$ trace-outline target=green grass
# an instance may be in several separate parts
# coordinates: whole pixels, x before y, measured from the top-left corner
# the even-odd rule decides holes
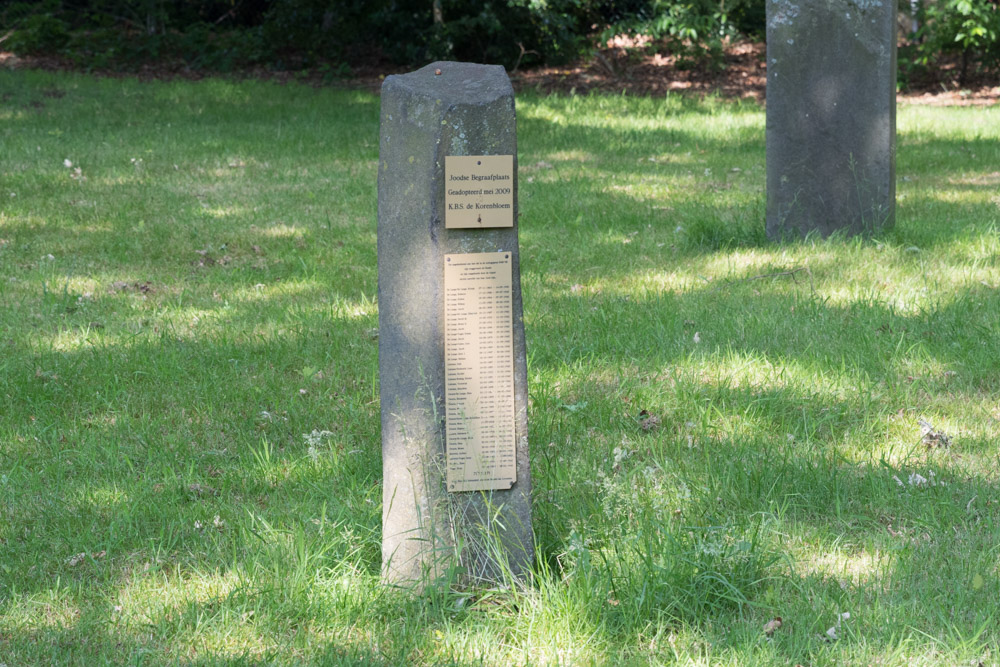
[[[539,561],[532,579],[516,591],[433,588],[414,598],[379,585],[381,512],[375,247],[378,98],[365,93],[222,81],[151,83],[32,72],[5,72],[0,87],[0,664],[320,663],[325,664],[996,664],[1000,651],[1000,460],[1000,110],[901,107],[899,115],[897,226],[871,240],[833,239],[776,245],[764,239],[764,112],[758,106],[713,100],[522,96],[518,98],[522,268],[529,354],[530,426]],[[953,437],[950,450],[921,446],[920,417]],[[776,615],[785,621],[770,640],[762,629]],[[661,421],[644,431],[642,410]]]

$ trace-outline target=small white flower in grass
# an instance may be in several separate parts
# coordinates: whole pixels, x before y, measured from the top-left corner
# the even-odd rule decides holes
[[[911,486],[922,486],[928,484],[928,479],[924,477],[918,473],[912,473],[909,477],[908,481]]]
[[[220,531],[222,531],[225,527],[225,522],[220,517],[220,515],[216,514],[213,519],[213,527]]]
[[[325,441],[334,435],[333,431],[313,429],[311,433],[307,434],[301,434],[307,445],[314,446],[321,445]]]
[[[307,454],[311,461],[315,462],[318,461],[320,454],[320,447],[334,435],[333,431],[313,429],[311,433],[302,435],[304,442],[308,445]]]
[[[905,486],[901,479],[897,476],[893,475],[892,479],[896,482],[898,486],[903,487]]]
[[[697,554],[712,557],[720,557],[725,551],[725,546],[721,538],[714,534],[710,534],[697,544]]]
[[[72,168],[73,167],[73,163],[67,158],[68,159],[64,159],[63,163],[64,167],[68,168]]]
[[[700,332],[695,332],[694,336],[693,337],[693,342],[697,344],[701,342]]]
[[[204,527],[204,526],[200,520],[195,520],[194,524],[194,528],[199,531],[201,531]]]
[[[619,466],[624,459],[628,458],[631,454],[630,450],[620,447],[615,447],[613,451],[614,455],[614,465]]]

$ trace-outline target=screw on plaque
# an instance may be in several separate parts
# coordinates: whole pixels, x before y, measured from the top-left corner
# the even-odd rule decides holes
[[[480,214],[477,219],[477,222],[481,224],[482,223],[482,219]]]

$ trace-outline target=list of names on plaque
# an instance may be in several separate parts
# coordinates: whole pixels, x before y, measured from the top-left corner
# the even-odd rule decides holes
[[[516,482],[512,301],[512,271],[511,252],[446,254],[444,273],[445,303],[445,327],[446,479],[449,492],[508,489]]]
[[[496,155],[492,156],[445,156],[445,228],[513,227],[514,196],[513,191],[514,162],[513,155]]]

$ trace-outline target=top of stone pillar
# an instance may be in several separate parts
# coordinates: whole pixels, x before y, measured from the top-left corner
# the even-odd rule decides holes
[[[398,88],[410,94],[423,96],[447,105],[475,103],[487,103],[503,97],[513,95],[513,89],[503,66],[444,61],[437,61],[411,73],[388,76],[383,83],[382,91]]]

